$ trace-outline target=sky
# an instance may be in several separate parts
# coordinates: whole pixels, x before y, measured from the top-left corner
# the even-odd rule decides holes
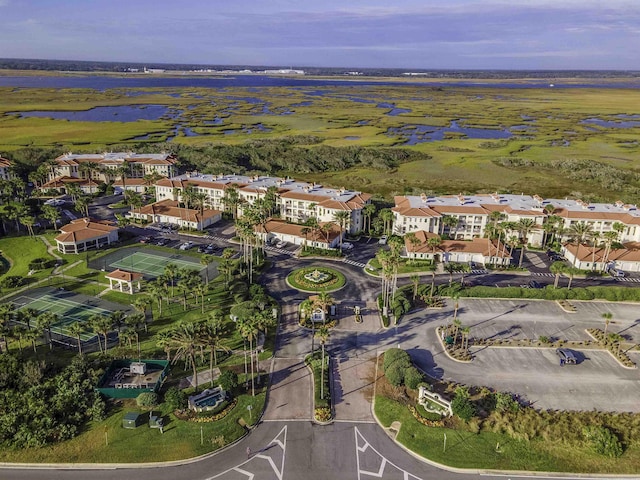
[[[640,70],[640,0],[177,0],[0,0],[0,58],[23,58],[163,63],[192,63],[218,65],[263,65],[359,68],[442,69],[601,69]]]

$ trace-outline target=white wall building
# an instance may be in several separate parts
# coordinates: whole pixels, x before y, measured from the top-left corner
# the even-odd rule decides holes
[[[211,208],[225,210],[225,193],[232,187],[237,188],[241,201],[251,204],[258,198],[265,195],[270,187],[276,194],[277,204],[283,219],[293,222],[302,223],[314,216],[321,222],[335,221],[334,215],[341,210],[349,212],[347,231],[354,233],[363,229],[364,218],[362,214],[363,207],[370,202],[371,196],[361,192],[330,188],[291,179],[261,176],[217,175],[194,173],[189,173],[172,178],[159,180],[155,185],[157,199],[182,200],[181,192],[188,187],[207,195],[206,204]],[[242,202],[237,209],[242,215]]]

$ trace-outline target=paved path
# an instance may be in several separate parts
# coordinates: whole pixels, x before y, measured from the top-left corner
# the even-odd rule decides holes
[[[313,416],[312,384],[310,371],[304,363],[304,359],[286,358],[276,358],[273,362],[271,382],[268,395],[267,404],[263,419],[267,421],[280,420],[311,420]]]

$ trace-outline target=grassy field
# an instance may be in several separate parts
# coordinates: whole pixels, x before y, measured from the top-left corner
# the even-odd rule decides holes
[[[640,127],[620,123],[631,119],[623,116],[638,113],[632,107],[640,103],[640,90],[618,88],[592,89],[508,89],[465,87],[433,88],[426,82],[422,85],[407,84],[368,86],[355,84],[351,86],[328,86],[319,94],[312,88],[275,87],[210,89],[204,88],[118,89],[100,92],[86,89],[0,89],[0,114],[31,110],[85,110],[96,106],[165,105],[174,113],[158,119],[132,122],[80,122],[42,118],[20,118],[14,114],[0,115],[0,128],[3,132],[0,150],[10,151],[21,146],[68,146],[77,150],[96,151],[114,144],[164,141],[175,134],[174,143],[199,144],[215,143],[240,144],[247,141],[294,135],[311,135],[319,137],[323,145],[342,146],[402,147],[424,154],[424,159],[402,164],[392,172],[368,168],[358,168],[332,173],[305,174],[308,180],[355,188],[385,195],[414,192],[502,191],[536,193],[549,197],[576,194],[610,195],[611,188],[604,182],[585,182],[558,171],[553,162],[569,160],[599,162],[625,172],[637,172],[636,161],[640,148],[637,138]],[[466,132],[455,128],[440,140],[407,145],[409,135],[415,127],[430,125],[434,128],[452,127],[452,121],[460,128],[478,129]],[[490,137],[493,130],[510,133],[510,138],[497,139],[473,137]],[[609,122],[605,124],[584,122],[594,118]],[[141,141],[131,139],[145,135],[150,136]],[[194,135],[187,135],[184,128],[189,128]],[[395,112],[392,107],[404,109],[401,113]],[[294,175],[298,172],[279,172]]]
[[[640,468],[640,449],[637,444],[630,445],[622,457],[614,459],[596,454],[588,448],[556,442],[539,440],[524,441],[515,439],[507,435],[488,432],[475,433],[444,428],[427,427],[418,422],[405,406],[382,396],[376,396],[375,412],[382,425],[388,427],[394,421],[400,421],[402,425],[397,437],[398,441],[413,451],[436,462],[455,467],[466,468],[516,470],[598,473],[637,473]],[[444,450],[444,437],[446,433],[448,447]]]
[[[72,440],[45,448],[18,450],[4,450],[0,452],[0,462],[60,463],[84,462],[93,463],[115,463],[168,461],[195,457],[218,449],[217,439],[224,436],[224,442],[229,443],[241,437],[246,430],[237,422],[241,417],[247,425],[252,425],[257,420],[258,412],[262,411],[265,399],[265,392],[252,397],[248,395],[241,395],[235,408],[225,417],[217,422],[201,423],[180,420],[168,411],[155,408],[154,413],[160,412],[166,417],[164,434],[160,434],[159,430],[149,428],[146,424],[131,430],[122,428],[122,421],[125,414],[131,411],[142,411],[135,406],[135,401],[126,401],[113,412],[106,421],[91,424],[87,430]],[[252,405],[255,413],[250,421],[248,415],[247,405]],[[201,446],[201,426],[204,440]]]
[[[52,268],[47,269],[35,272],[29,277],[29,265],[31,261],[37,258],[41,258],[54,259],[47,253],[47,248],[43,241],[36,237],[30,237],[22,236],[20,237],[7,237],[0,239],[0,251],[3,257],[10,265],[9,269],[1,278],[5,276],[18,276],[28,279],[30,283],[46,278],[51,274]]]

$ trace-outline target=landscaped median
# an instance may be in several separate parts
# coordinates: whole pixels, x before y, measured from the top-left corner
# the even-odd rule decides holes
[[[418,455],[446,466],[465,469],[618,474],[636,474],[640,468],[640,415],[628,413],[538,411],[531,407],[520,405],[512,395],[477,387],[469,388],[429,378],[426,388],[444,398],[450,398],[453,417],[440,416],[419,408],[417,390],[397,381],[396,362],[385,362],[382,356],[378,361],[378,371],[384,370],[385,375],[376,375],[374,413],[379,423],[394,433],[396,441]],[[396,349],[390,349],[397,358]]]
[[[321,351],[317,351],[305,358],[305,362],[311,370],[313,376],[314,394],[314,417],[317,422],[323,423],[327,423],[331,421],[333,417],[331,406],[331,394],[329,374],[330,359],[328,355],[323,355]]]
[[[322,291],[327,292],[331,292],[339,290],[345,286],[346,278],[342,273],[335,269],[322,266],[314,266],[294,270],[286,277],[287,284],[296,289],[305,292],[317,292]]]

